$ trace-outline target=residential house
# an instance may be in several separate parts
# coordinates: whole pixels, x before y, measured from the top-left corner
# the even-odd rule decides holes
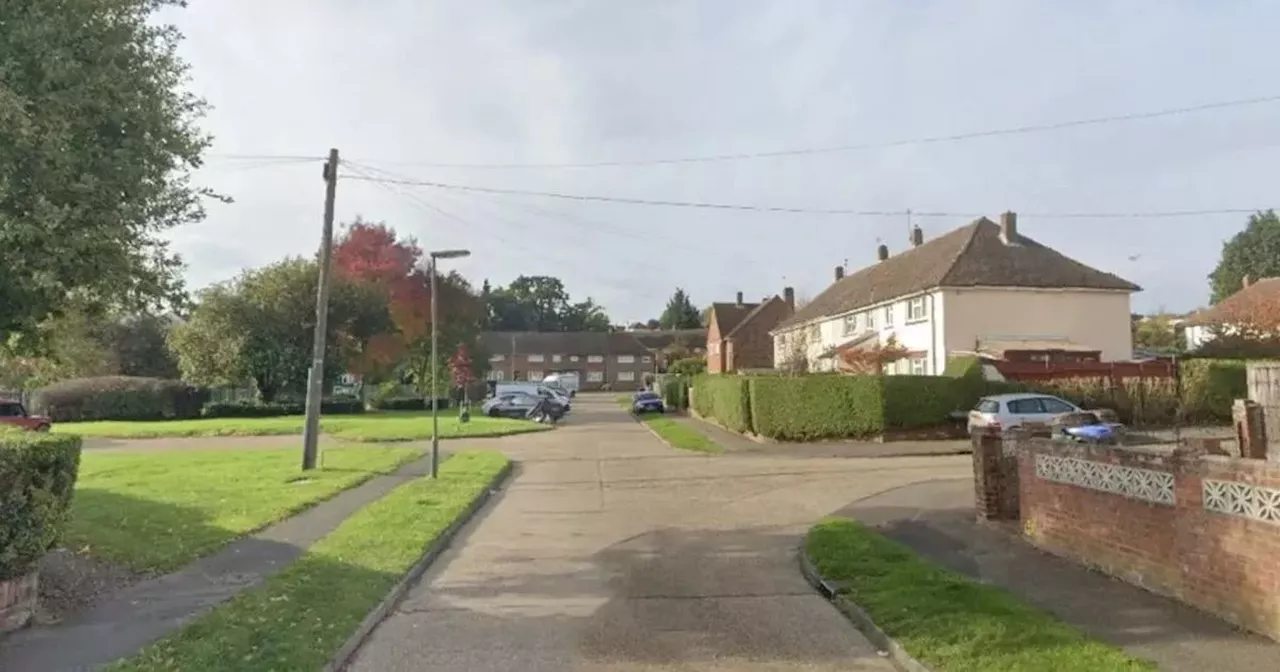
[[[1272,316],[1280,314],[1280,278],[1263,278],[1255,282],[1246,276],[1243,280],[1241,289],[1210,307],[1194,314],[1182,322],[1187,350],[1195,350],[1213,340],[1220,333],[1232,334],[1236,325],[1232,325],[1232,317],[1242,315]]]
[[[642,384],[645,373],[655,372],[655,354],[630,332],[483,332],[480,337],[482,346],[489,355],[490,369],[489,380],[528,380],[539,381],[552,372],[578,372],[584,390],[603,389],[606,385],[613,389],[633,389]]]
[[[911,247],[892,257],[885,245],[878,246],[878,262],[846,276],[842,267],[836,269],[836,282],[773,330],[776,362],[797,358],[814,370],[836,370],[834,352],[852,342],[859,348],[886,343],[891,335],[909,354],[889,367],[889,373],[941,375],[951,354],[980,351],[1033,361],[1079,358],[1113,361],[1130,360],[1132,353],[1130,295],[1141,288],[1115,275],[1092,268],[1020,234],[1015,213],[1006,212],[997,224],[984,217],[927,242],[918,226],[911,231]]]
[[[647,349],[653,357],[655,372],[666,372],[668,367],[674,359],[687,356],[702,356],[707,342],[707,330],[702,328],[695,329],[659,330],[633,331],[629,333]]]
[[[782,298],[778,296],[768,297],[757,303],[744,302],[742,292],[738,292],[735,303],[713,303],[706,333],[707,371],[711,373],[728,373],[744,369],[763,368],[774,368],[774,346],[770,331],[795,312],[794,288],[786,287]]]

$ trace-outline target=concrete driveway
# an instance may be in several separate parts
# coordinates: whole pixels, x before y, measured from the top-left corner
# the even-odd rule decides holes
[[[798,571],[796,553],[803,533],[813,522],[861,498],[913,482],[962,477],[971,472],[968,456],[850,459],[708,456],[673,451],[625,414],[609,397],[581,398],[563,427],[554,432],[497,440],[458,441],[453,447],[497,447],[520,462],[514,478],[363,646],[349,669],[365,671],[430,670],[551,672],[601,670],[638,671],[894,670],[846,620],[807,585]]]

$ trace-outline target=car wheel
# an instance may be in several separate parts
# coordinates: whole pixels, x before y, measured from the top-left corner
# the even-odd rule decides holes
[[[37,426],[35,431],[40,432],[47,432],[51,429],[50,425],[46,424],[42,424]]]
[[[489,410],[488,415],[490,417],[496,418],[501,416],[500,409],[494,408]]]

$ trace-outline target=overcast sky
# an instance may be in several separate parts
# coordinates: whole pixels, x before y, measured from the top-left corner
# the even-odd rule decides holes
[[[627,197],[804,207],[955,212],[960,216],[916,219],[928,238],[967,223],[969,213],[1019,212],[1021,233],[1145,287],[1134,299],[1135,310],[1190,309],[1207,302],[1207,280],[1224,240],[1244,226],[1241,214],[1169,219],[1052,219],[1036,213],[1125,212],[1270,207],[1276,204],[1275,169],[1280,137],[1280,102],[1052,132],[755,160],[581,169],[440,167],[429,164],[537,164],[637,160],[876,143],[1157,110],[1280,94],[1272,47],[1280,3],[1265,0],[1225,2],[1140,0],[1082,2],[871,0],[266,0],[192,0],[190,8],[172,15],[188,37],[182,51],[192,66],[193,88],[215,107],[203,126],[217,137],[201,181],[236,198],[236,204],[212,206],[209,219],[173,234],[196,288],[291,254],[314,254],[319,238],[324,184],[317,164],[263,164],[218,155],[321,155],[334,146],[354,162],[343,174],[375,169],[410,180]],[[619,322],[656,317],[674,286],[684,286],[699,305],[744,292],[752,300],[793,284],[802,297],[818,294],[844,259],[854,269],[873,261],[877,240],[900,252],[907,244],[906,217],[747,213],[495,196],[340,180],[337,201],[338,219],[381,219],[431,249],[467,247],[474,256],[453,264],[474,281],[506,282],[523,273],[562,277],[575,300],[592,296]]]

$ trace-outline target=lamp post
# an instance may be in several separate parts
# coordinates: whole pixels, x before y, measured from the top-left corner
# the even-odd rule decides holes
[[[430,362],[432,383],[431,388],[432,431],[431,454],[431,478],[438,478],[439,457],[438,390],[438,375],[439,371],[438,360],[438,284],[437,280],[439,260],[461,258],[469,256],[471,251],[461,249],[430,251],[430,278],[431,358]]]

